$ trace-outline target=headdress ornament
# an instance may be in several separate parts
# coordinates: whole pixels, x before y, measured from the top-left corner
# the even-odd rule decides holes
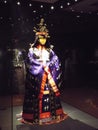
[[[44,22],[44,19],[42,17],[39,24],[38,23],[36,28],[35,26],[33,31],[35,32],[37,38],[38,36],[40,38],[42,36],[44,36],[46,38],[50,38],[48,28],[47,30],[47,26]]]
[[[44,19],[42,17],[39,24],[38,23],[36,28],[35,26],[33,30],[35,33],[35,39],[33,44],[30,44],[31,49],[35,44],[38,38],[42,38],[44,36],[46,38],[50,38],[48,28],[47,30],[47,26],[44,22]]]

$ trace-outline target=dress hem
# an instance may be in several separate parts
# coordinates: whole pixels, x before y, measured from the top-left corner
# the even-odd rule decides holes
[[[68,116],[65,112],[63,115],[59,115],[56,119],[52,119],[49,121],[44,122],[40,119],[37,123],[35,122],[31,123],[33,122],[26,121],[26,120],[22,118],[20,121],[20,122],[24,124],[35,125],[35,124],[38,125],[46,125],[58,123],[68,118]]]

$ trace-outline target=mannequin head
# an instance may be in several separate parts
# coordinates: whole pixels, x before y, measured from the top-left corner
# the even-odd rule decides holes
[[[39,25],[38,23],[36,28],[35,26],[33,31],[35,32],[35,39],[34,44],[35,44],[39,45],[38,44],[42,46],[48,47],[50,45],[47,45],[47,41],[49,41],[46,39],[50,38],[48,28],[47,30],[47,26],[44,22],[44,19],[43,18],[41,19]],[[35,46],[36,46],[37,45],[35,45]]]
[[[40,45],[45,45],[47,41],[46,37],[45,36],[41,36],[41,34],[38,39]]]

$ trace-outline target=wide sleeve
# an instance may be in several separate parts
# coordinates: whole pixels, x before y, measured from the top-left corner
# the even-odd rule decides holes
[[[62,75],[61,67],[61,63],[58,57],[53,50],[51,50],[50,57],[50,62],[49,66],[52,76],[58,87],[61,87],[59,86],[58,86],[61,81],[61,73]]]
[[[28,54],[26,62],[29,73],[30,72],[34,75],[36,75],[42,72],[43,68],[42,63],[37,60],[37,58],[34,53],[34,48],[30,48]]]

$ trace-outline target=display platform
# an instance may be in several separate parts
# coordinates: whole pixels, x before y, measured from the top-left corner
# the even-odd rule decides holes
[[[68,118],[60,122],[55,124],[43,125],[33,125],[21,124],[16,126],[17,130],[98,130],[81,122],[77,120],[73,120],[72,118],[68,117]]]

